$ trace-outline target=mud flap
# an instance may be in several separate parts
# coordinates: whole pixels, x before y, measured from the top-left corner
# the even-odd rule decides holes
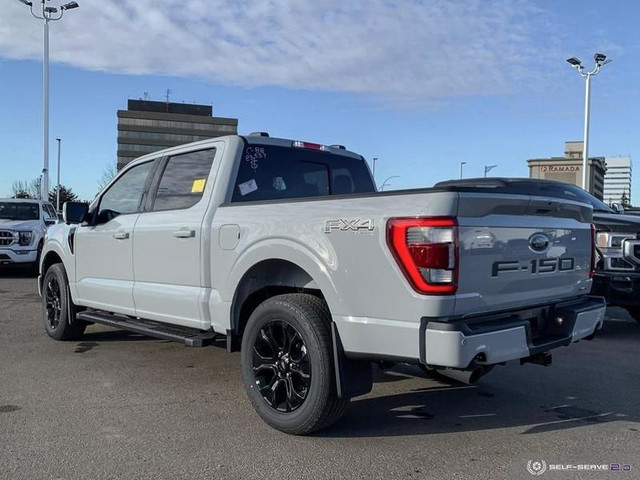
[[[351,398],[369,393],[372,389],[372,370],[370,361],[359,360],[355,360],[347,358],[344,351],[335,322],[331,322],[331,328],[336,381],[338,397],[343,398]]]

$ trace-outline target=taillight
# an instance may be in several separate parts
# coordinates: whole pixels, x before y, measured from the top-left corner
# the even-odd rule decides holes
[[[458,266],[458,232],[456,219],[449,217],[421,217],[416,218],[398,218],[390,219],[387,224],[387,239],[388,245],[398,264],[414,289],[420,293],[427,294],[454,294],[457,288]]]
[[[594,277],[595,273],[596,261],[596,228],[594,224],[591,224],[591,253],[590,270],[589,274],[590,278]]]
[[[292,144],[293,147],[309,149],[314,150],[318,150],[323,151],[328,150],[328,147],[324,146],[324,145],[308,142],[297,141],[293,141]]]

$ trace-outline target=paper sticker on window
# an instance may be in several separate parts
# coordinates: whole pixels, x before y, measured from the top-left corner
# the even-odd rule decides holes
[[[206,179],[195,179],[193,182],[192,186],[191,193],[202,193],[204,190],[206,182]]]
[[[258,190],[258,187],[256,183],[255,179],[250,180],[238,185],[239,190],[241,195],[243,196]]]

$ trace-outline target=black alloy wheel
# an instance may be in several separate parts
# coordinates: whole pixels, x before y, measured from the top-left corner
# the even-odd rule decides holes
[[[62,310],[61,289],[57,277],[50,276],[45,286],[44,298],[45,302],[45,320],[52,331],[54,331],[59,327]]]
[[[305,401],[310,388],[312,371],[307,348],[301,335],[291,324],[281,320],[276,320],[268,323],[261,328],[253,346],[253,370],[256,384],[262,396],[270,407],[280,412],[291,412],[299,408]]]
[[[331,332],[331,314],[324,300],[313,295],[301,293],[276,295],[262,302],[250,315],[243,333],[241,351],[242,374],[245,388],[252,405],[261,418],[272,427],[290,434],[303,435],[315,432],[332,424],[340,418],[349,404],[349,398],[339,398],[337,392]]]
[[[81,337],[87,325],[86,322],[76,319],[76,313],[80,310],[73,302],[70,295],[67,276],[63,264],[57,263],[49,267],[44,274],[42,285],[42,310],[45,329],[48,335],[55,340],[74,340]]]

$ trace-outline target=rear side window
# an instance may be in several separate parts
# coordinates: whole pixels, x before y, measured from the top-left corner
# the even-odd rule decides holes
[[[247,145],[243,152],[232,196],[232,202],[256,201],[299,198],[358,193],[369,193],[375,191],[369,172],[364,160],[325,152],[301,148],[266,145]]]
[[[163,210],[184,209],[189,208],[199,202],[202,197],[209,175],[215,154],[215,149],[208,149],[174,156],[169,159],[159,183],[153,206],[154,211]]]

